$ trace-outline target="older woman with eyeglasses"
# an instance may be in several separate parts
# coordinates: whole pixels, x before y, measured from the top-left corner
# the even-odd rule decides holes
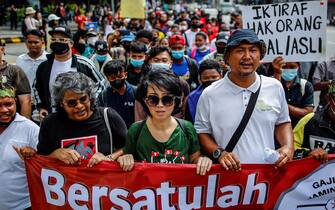
[[[134,164],[134,159],[138,161],[144,161],[152,163],[197,163],[197,174],[203,175],[211,169],[212,162],[209,158],[201,156],[199,143],[195,129],[191,123],[183,120],[174,118],[172,115],[175,109],[178,107],[182,93],[179,79],[174,75],[172,71],[164,70],[151,70],[141,81],[137,90],[137,97],[148,116],[147,120],[136,122],[129,128],[125,147],[122,149],[125,155],[120,156],[117,160],[123,170],[127,171],[131,170]]]
[[[84,74],[77,72],[69,72],[60,74],[57,78],[52,92],[57,111],[49,115],[42,121],[39,137],[39,142],[37,146],[37,154],[46,155],[60,160],[67,164],[79,164],[82,158],[89,159],[88,166],[90,167],[104,160],[109,160],[117,157],[125,142],[127,129],[125,124],[121,117],[111,108],[106,109],[99,107],[95,107],[94,102],[95,90],[93,81]],[[119,151],[113,153],[114,149]]]

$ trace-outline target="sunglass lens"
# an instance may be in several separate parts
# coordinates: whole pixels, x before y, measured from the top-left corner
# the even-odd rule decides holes
[[[147,97],[147,102],[149,105],[150,106],[157,106],[159,102],[159,97],[151,95]]]
[[[167,106],[171,106],[172,105],[174,101],[174,97],[172,96],[163,96],[161,100],[162,100],[163,105]]]

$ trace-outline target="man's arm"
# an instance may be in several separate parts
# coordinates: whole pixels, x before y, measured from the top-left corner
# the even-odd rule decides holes
[[[23,95],[19,95],[17,96],[20,104],[21,109],[20,114],[25,117],[29,119],[31,119],[32,107],[31,95],[29,94],[25,94]]]
[[[292,127],[290,122],[286,122],[275,126],[275,134],[276,138],[281,146],[282,147],[278,149],[280,156],[276,163],[276,166],[279,167],[283,166],[285,164],[293,158],[294,149],[293,140],[293,134]]]
[[[313,108],[315,107],[311,106],[310,106],[302,108],[297,107],[292,105],[288,105],[290,115],[291,115],[297,118],[301,118],[310,113],[313,112]]]

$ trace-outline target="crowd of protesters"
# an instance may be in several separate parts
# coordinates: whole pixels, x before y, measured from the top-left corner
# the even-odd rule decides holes
[[[211,18],[202,10],[190,11],[183,7],[178,11],[148,10],[146,20],[122,18],[99,6],[85,15],[79,9],[74,12],[78,30],[72,31],[67,26],[64,4],[60,4],[54,14],[50,14],[44,30],[38,27],[45,23],[33,17],[38,17],[36,10],[31,7],[26,8],[25,27],[24,31],[27,53],[18,56],[15,66],[4,61],[5,43],[0,45],[0,152],[1,156],[0,177],[1,183],[12,183],[0,190],[0,209],[29,209],[30,205],[22,160],[37,154],[53,157],[69,165],[80,164],[82,158],[89,159],[88,167],[92,167],[102,161],[117,161],[125,172],[133,169],[134,162],[165,163],[196,163],[198,174],[203,175],[210,170],[212,163],[220,163],[225,170],[241,171],[241,163],[271,163],[280,168],[294,158],[312,156],[321,161],[327,161],[327,153],[335,153],[335,58],[318,62],[285,62],[285,57],[277,57],[270,63],[260,63],[266,52],[266,46],[252,30],[242,29],[242,17],[240,13],[219,14],[217,18]],[[81,149],[65,146],[67,140],[76,138],[83,142],[94,135],[97,143]],[[313,90],[321,90],[320,105],[314,105]],[[221,15],[229,15],[230,21],[224,22]]]

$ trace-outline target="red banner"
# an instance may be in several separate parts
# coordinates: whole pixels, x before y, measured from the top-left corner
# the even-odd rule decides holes
[[[26,167],[32,206],[33,210],[74,209],[91,209],[95,210],[106,209],[144,209],[153,210],[157,209],[168,210],[180,209],[184,210],[193,209],[280,209],[284,210],[293,209],[305,210],[335,209],[335,161],[333,155],[325,165],[313,159],[307,159],[291,162],[281,169],[275,169],[273,165],[253,164],[242,165],[242,170],[238,172],[224,171],[220,165],[214,165],[209,173],[205,176],[196,175],[195,165],[189,164],[160,164],[138,163],[131,172],[123,172],[116,162],[103,162],[92,168],[86,167],[87,161],[83,160],[80,166],[67,166],[59,161],[41,156],[37,156],[26,161]]]

